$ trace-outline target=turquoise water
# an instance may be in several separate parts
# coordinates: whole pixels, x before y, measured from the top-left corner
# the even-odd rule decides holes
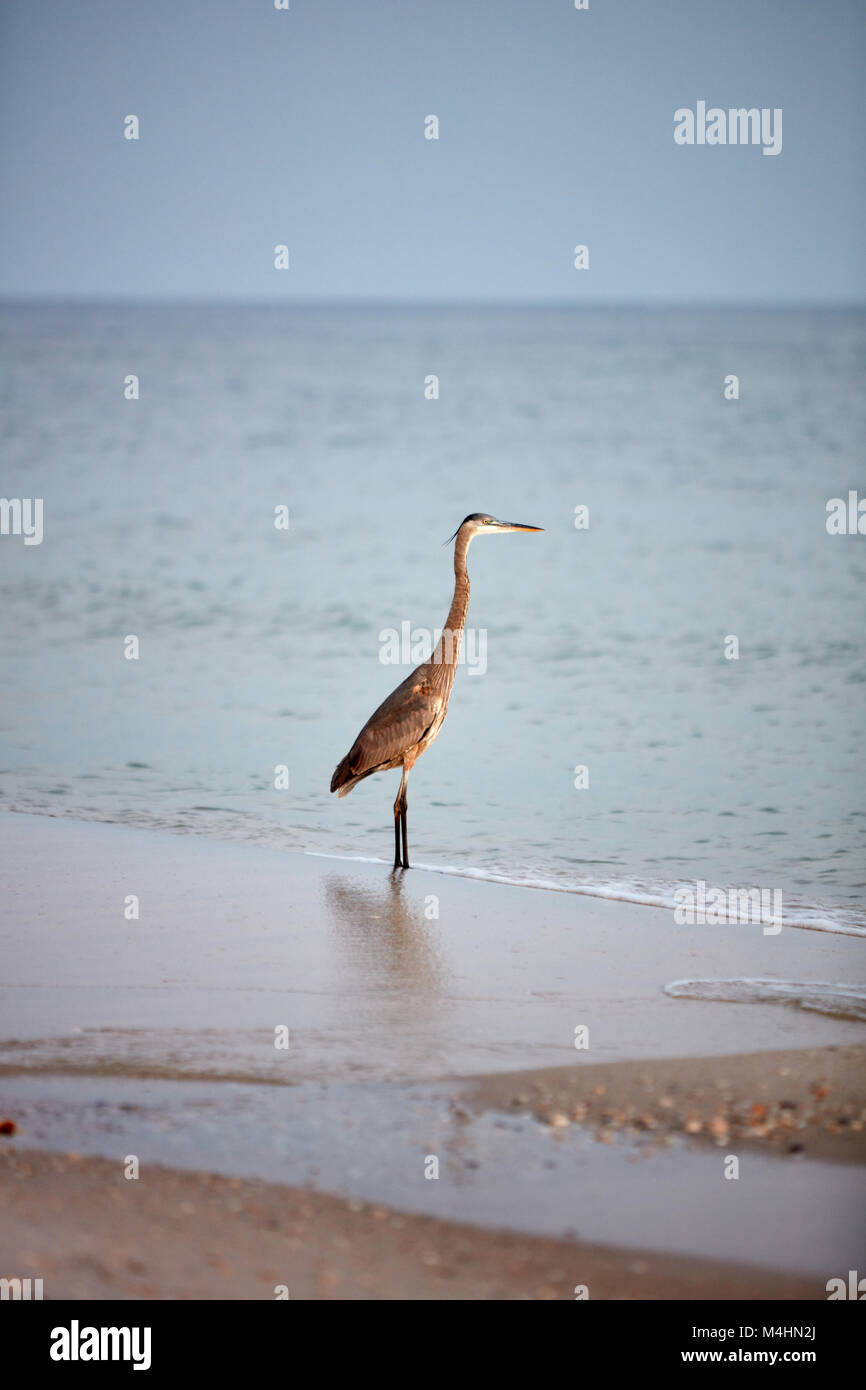
[[[367,716],[409,669],[380,662],[382,631],[441,626],[451,598],[451,555],[440,543],[474,510],[544,527],[544,535],[480,537],[470,549],[470,627],[487,633],[486,671],[459,671],[445,729],[409,779],[409,847],[419,863],[596,893],[668,903],[679,881],[782,890],[786,921],[866,930],[866,799],[863,794],[865,537],[827,535],[826,501],[866,487],[861,454],[866,315],[852,312],[440,310],[6,306],[1,315],[3,457],[0,496],[44,498],[43,544],[0,536],[0,807],[304,847],[318,852],[390,859],[396,774],[367,780],[344,801],[328,795],[329,776]],[[740,400],[723,399],[727,374],[740,376]],[[140,660],[124,660],[125,635],[139,636]],[[123,398],[127,374],[140,376],[140,400]],[[274,507],[289,506],[289,531],[274,529]],[[574,529],[575,506],[589,507],[589,530]],[[738,636],[739,660],[724,659],[726,636]],[[428,375],[439,376],[439,399],[424,398]],[[289,769],[288,789],[273,786],[278,764]],[[575,766],[588,768],[589,787],[575,788]]]

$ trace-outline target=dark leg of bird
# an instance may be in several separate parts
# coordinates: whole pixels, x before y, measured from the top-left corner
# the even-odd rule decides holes
[[[408,855],[407,824],[407,802],[404,794],[400,817],[402,836],[403,868],[407,869],[410,867]]]
[[[395,850],[394,869],[401,868],[401,823],[398,811],[398,806],[395,804],[394,813],[395,845]]]
[[[409,868],[408,858],[406,820],[407,799],[406,788],[409,769],[404,765],[400,786],[394,805],[395,829],[395,867]],[[402,857],[401,854],[401,831],[402,833]]]

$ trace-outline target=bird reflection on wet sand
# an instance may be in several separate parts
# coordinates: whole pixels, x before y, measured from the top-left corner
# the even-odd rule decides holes
[[[440,997],[450,976],[442,958],[436,919],[429,920],[425,912],[434,908],[429,899],[406,888],[404,876],[393,871],[387,880],[375,888],[347,875],[332,873],[325,876],[324,889],[329,918],[335,929],[335,937],[356,977],[360,994],[384,991],[411,995],[415,1001]]]

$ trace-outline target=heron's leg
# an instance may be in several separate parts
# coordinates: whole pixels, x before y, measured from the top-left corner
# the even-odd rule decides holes
[[[400,808],[400,796],[399,793],[394,806],[395,853],[394,869],[401,868],[401,831]]]
[[[394,805],[395,829],[395,868],[402,867],[409,868],[407,846],[406,819],[406,791],[409,769],[404,763],[400,787]],[[402,858],[401,855],[401,830],[402,832]]]

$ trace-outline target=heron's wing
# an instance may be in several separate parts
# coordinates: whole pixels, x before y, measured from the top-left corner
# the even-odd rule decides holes
[[[350,779],[358,779],[393,762],[420,741],[429,730],[442,707],[444,694],[423,682],[414,674],[394,690],[377,709],[361,730],[352,747],[335,772],[331,790],[336,789]]]

